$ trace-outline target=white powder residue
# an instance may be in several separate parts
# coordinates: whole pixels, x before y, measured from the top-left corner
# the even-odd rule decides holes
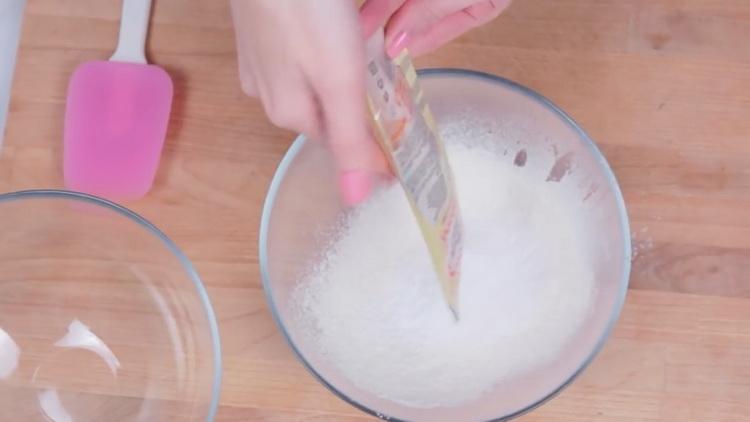
[[[312,347],[355,385],[384,399],[412,407],[457,406],[480,398],[497,384],[549,363],[577,330],[588,309],[593,289],[593,274],[575,227],[573,208],[563,205],[570,201],[556,183],[524,177],[523,170],[483,149],[454,146],[447,149],[455,176],[466,234],[459,302],[460,321],[455,323],[444,301],[424,243],[401,188],[395,185],[377,193],[370,201],[353,211],[318,263],[300,281],[294,295],[296,323]]]
[[[653,238],[648,235],[649,230],[649,226],[644,226],[638,231],[631,232],[631,245],[632,243],[631,260],[634,262],[650,253],[654,246]]]

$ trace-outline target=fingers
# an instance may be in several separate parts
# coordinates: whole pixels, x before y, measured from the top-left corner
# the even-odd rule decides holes
[[[353,206],[365,200],[372,192],[378,172],[386,172],[388,167],[380,149],[371,137],[365,101],[364,64],[361,66],[336,66],[324,77],[319,76],[311,78],[288,75],[279,78],[284,84],[270,86],[258,85],[258,95],[269,119],[274,125],[302,133],[315,140],[325,140],[334,157],[337,168],[339,188],[345,205]]]
[[[312,92],[304,90],[302,86],[300,91],[296,93],[287,92],[276,97],[272,100],[262,100],[267,115],[270,121],[276,126],[294,131],[303,134],[307,137],[314,140],[320,140],[323,136],[323,130],[320,115],[321,115],[320,108]]]
[[[460,36],[472,29],[480,26],[496,18],[504,8],[496,5],[500,2],[484,1],[475,4],[457,12],[450,14],[420,34],[411,37],[408,46],[405,46],[415,57],[432,51]],[[506,0],[505,5],[510,4]]]
[[[414,0],[397,11],[388,24],[386,35],[386,44],[388,48],[389,55],[393,56],[399,53],[401,49],[406,48],[414,55],[424,54],[435,49],[456,38],[469,30],[482,25],[494,19],[511,4],[511,0],[463,0],[459,1],[443,0]]]
[[[238,74],[242,91],[247,95],[251,97],[258,97],[258,92],[257,83],[254,70],[247,55],[242,55],[238,55]],[[238,44],[238,51],[242,51],[240,49],[241,44],[238,39],[237,46]]]
[[[232,15],[235,31],[235,43],[238,54],[238,72],[242,90],[246,95],[254,97],[258,96],[257,86],[251,64],[247,54],[242,54],[242,52],[248,51],[247,38],[243,31],[243,27],[240,16],[243,10],[243,3],[232,0],[230,4],[234,13]]]
[[[335,158],[339,172],[339,182],[342,198],[347,205],[355,205],[367,198],[372,190],[377,172],[384,168],[382,153],[370,136],[365,102],[364,67],[355,67],[363,70],[356,72],[349,70],[343,71],[334,79],[324,80],[318,90],[320,101],[323,109],[325,129],[328,144]]]
[[[253,97],[257,97],[258,95],[257,83],[255,81],[254,74],[246,72],[242,70],[242,66],[240,66],[239,77],[241,86],[241,90],[248,96]]]
[[[375,172],[389,169],[379,148],[370,136],[365,99],[365,63],[362,31],[355,3],[350,0],[317,0],[313,2],[289,0],[233,0],[232,8],[237,38],[240,73],[243,89],[247,93],[260,99],[271,122],[278,126],[303,133],[310,137],[326,141],[335,158],[343,198],[349,204],[356,204],[368,196],[373,184]],[[364,15],[370,26],[381,26],[403,0],[382,0],[366,7]]]
[[[412,34],[416,34],[422,32],[449,15],[472,5],[481,0],[408,0],[388,19],[387,31],[392,36],[402,32],[408,32]],[[387,37],[386,41],[391,41]]]
[[[356,9],[350,17],[345,9],[338,8],[329,12],[343,14],[336,19],[337,27],[321,35],[315,60],[311,62],[315,65],[308,68],[308,75],[321,106],[324,135],[338,167],[340,189],[344,202],[349,205],[355,205],[368,197],[373,187],[377,173],[388,169],[381,150],[371,137],[365,95],[365,66],[364,47]],[[380,6],[391,1],[382,0]]]
[[[407,0],[367,0],[362,6],[359,11],[359,17],[363,35],[366,40],[379,28],[385,26],[388,20]]]

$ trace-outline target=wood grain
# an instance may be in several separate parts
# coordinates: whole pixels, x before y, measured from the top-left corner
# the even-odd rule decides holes
[[[628,301],[610,343],[579,380],[555,399],[521,419],[529,421],[742,421],[750,415],[750,218],[750,88],[750,1],[734,0],[519,0],[498,20],[419,60],[421,66],[465,67],[500,74],[543,93],[577,119],[603,149],[622,186],[630,214],[637,253]],[[164,159],[155,189],[147,199],[128,205],[171,235],[195,263],[211,294],[223,332],[225,379],[219,421],[357,421],[370,419],[330,394],[297,363],[274,326],[261,294],[256,244],[262,203],[272,174],[294,135],[270,126],[256,101],[244,97],[239,89],[227,1],[156,0],[149,48],[149,59],[165,67],[175,80],[176,97]],[[107,58],[115,42],[120,4],[115,0],[28,0],[4,151],[0,157],[0,190],[62,186],[60,156],[66,82],[76,64],[86,60]]]

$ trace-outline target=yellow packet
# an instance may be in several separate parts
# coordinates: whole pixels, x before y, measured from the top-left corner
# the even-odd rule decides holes
[[[444,297],[456,320],[458,320],[458,295],[463,239],[463,234],[453,178],[443,144],[419,83],[416,71],[406,51],[393,61],[387,57],[384,47],[383,33],[381,29],[367,43],[367,82],[368,104],[371,114],[374,132],[408,198],[425,240],[441,285]]]

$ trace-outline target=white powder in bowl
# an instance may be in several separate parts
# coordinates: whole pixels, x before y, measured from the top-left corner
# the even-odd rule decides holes
[[[524,170],[480,148],[451,146],[448,150],[456,181],[465,229],[465,240],[459,303],[460,321],[455,323],[445,303],[426,248],[402,189],[396,185],[385,189],[350,214],[317,263],[300,280],[294,294],[296,324],[306,336],[305,342],[355,385],[387,400],[418,409],[439,406],[453,407],[479,398],[496,384],[539,367],[553,359],[578,328],[587,311],[593,288],[593,273],[579,242],[570,208],[560,206],[567,201],[558,183],[524,177]]]

